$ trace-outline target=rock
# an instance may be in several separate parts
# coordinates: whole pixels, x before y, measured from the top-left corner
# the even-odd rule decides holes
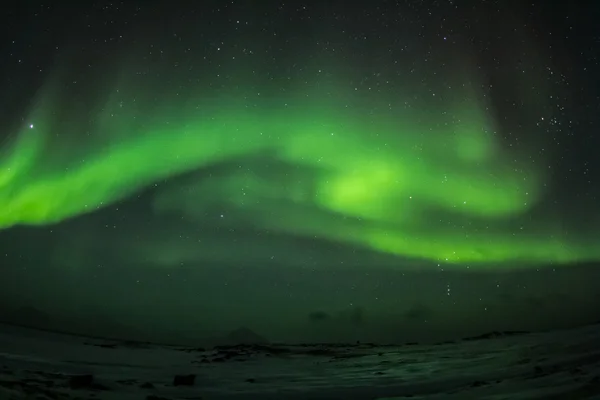
[[[79,375],[71,376],[68,383],[70,388],[75,389],[88,388],[92,387],[93,383],[94,383],[94,379],[93,375],[89,374],[85,374],[87,375]]]
[[[196,375],[192,374],[188,374],[190,375],[175,375],[174,379],[173,380],[173,385],[176,386],[193,386],[195,382]]]
[[[487,385],[487,383],[486,382],[477,380],[478,381],[474,381],[471,385],[471,387],[479,387]]]

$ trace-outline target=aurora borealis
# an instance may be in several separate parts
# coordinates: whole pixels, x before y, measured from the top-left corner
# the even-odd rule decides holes
[[[89,84],[66,84],[71,73],[67,56],[60,73],[49,73],[21,124],[5,146],[3,159],[0,226],[5,230],[15,225],[49,225],[105,208],[159,182],[199,169],[206,170],[226,162],[237,163],[237,169],[184,183],[154,196],[155,213],[176,212],[201,225],[210,209],[219,203],[227,216],[266,231],[334,241],[399,256],[454,264],[535,265],[593,260],[600,255],[595,246],[580,245],[576,236],[565,236],[552,210],[533,219],[531,213],[547,193],[546,165],[552,160],[530,157],[535,148],[511,149],[503,138],[508,130],[489,99],[492,95],[474,63],[454,61],[456,54],[469,54],[460,49],[437,57],[449,65],[442,78],[431,78],[431,71],[411,69],[409,77],[399,76],[390,88],[354,87],[347,79],[356,73],[351,65],[340,67],[343,56],[323,57],[320,69],[288,80],[279,89],[272,78],[262,95],[253,62],[223,69],[235,83],[217,90],[204,80],[190,85],[191,67],[183,74],[172,68],[152,77],[138,71],[156,69],[157,61],[136,62],[124,58],[84,73],[85,79],[102,81],[100,88]],[[522,105],[531,108],[530,127],[540,121],[534,106],[551,96],[543,91]],[[524,125],[518,135],[528,135]]]
[[[481,225],[525,215],[542,194],[536,174],[515,169],[500,148],[494,135],[494,123],[468,95],[459,96],[464,99],[458,106],[442,101],[429,111],[440,116],[426,121],[426,110],[397,112],[392,109],[375,116],[364,116],[336,105],[342,98],[331,99],[330,104],[290,106],[274,112],[259,104],[252,112],[243,107],[198,117],[186,109],[186,100],[173,104],[170,98],[157,104],[152,123],[134,126],[152,110],[128,111],[123,97],[97,105],[106,115],[92,122],[90,138],[81,139],[59,157],[52,157],[52,131],[64,129],[51,116],[58,115],[78,121],[77,115],[61,114],[59,102],[49,94],[42,98],[27,120],[5,162],[2,224],[6,228],[16,224],[51,224],[105,207],[154,183],[194,169],[206,168],[236,157],[241,159],[237,171],[195,182],[189,182],[173,191],[158,194],[155,200],[155,212],[176,208],[192,219],[205,213],[212,203],[224,200],[237,216],[250,220],[257,227],[279,232],[326,238],[404,256],[437,260],[473,262],[523,260],[539,262],[550,261],[572,261],[579,256],[563,242],[559,248],[549,237],[540,236],[524,240],[505,231],[490,233],[481,229]],[[473,228],[448,229],[448,219],[432,220],[431,215],[435,213],[476,222]],[[262,153],[263,165],[244,165],[244,157]],[[106,137],[110,139],[90,149],[85,141]],[[295,172],[282,174],[277,165],[285,165]],[[170,116],[166,108],[176,108],[181,116]],[[444,110],[453,109],[450,116],[444,118]],[[289,103],[302,103],[291,97]]]
[[[7,8],[7,39],[0,49],[3,58],[0,99],[0,316],[17,303],[70,317],[103,315],[146,332],[161,326],[163,338],[193,328],[209,336],[244,325],[280,340],[387,340],[491,329],[525,329],[558,325],[557,314],[566,325],[596,318],[590,303],[597,304],[598,208],[600,169],[596,160],[600,74],[595,63],[596,36],[587,34],[597,24],[579,11],[550,4],[499,5],[486,2],[468,5],[455,2],[372,2],[353,9],[331,2],[298,4],[212,1],[183,7],[136,2]],[[310,315],[330,316],[326,323],[312,321]]]

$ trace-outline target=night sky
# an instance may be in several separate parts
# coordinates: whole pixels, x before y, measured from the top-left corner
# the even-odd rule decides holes
[[[49,3],[17,2],[3,10],[0,55],[0,317],[11,320],[22,306],[44,313],[47,324],[77,331],[96,326],[97,331],[170,341],[215,337],[243,325],[273,340],[434,340],[488,330],[543,329],[596,321],[599,316],[600,206],[600,65],[600,7],[589,2],[431,1],[380,1],[363,2],[203,1],[175,6],[154,1]]]

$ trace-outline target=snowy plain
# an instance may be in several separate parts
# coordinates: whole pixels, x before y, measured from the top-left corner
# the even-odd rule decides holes
[[[527,399],[553,400],[600,399],[600,324],[575,329],[541,333],[496,333],[435,345],[414,344],[385,346],[367,344],[333,345],[329,344],[301,345],[240,345],[207,349],[94,339],[4,325],[0,325],[0,399],[145,399],[149,400],[176,399],[452,399],[516,400]]]

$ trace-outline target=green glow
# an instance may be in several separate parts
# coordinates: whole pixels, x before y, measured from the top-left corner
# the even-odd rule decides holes
[[[460,103],[439,102],[426,109],[408,110],[392,108],[363,116],[358,109],[349,109],[343,100],[312,101],[319,95],[313,92],[305,102],[290,100],[290,106],[247,106],[242,93],[208,101],[192,93],[176,105],[167,95],[164,105],[131,101],[144,93],[119,82],[103,102],[97,103],[92,122],[73,111],[67,114],[56,89],[43,91],[27,122],[0,166],[0,226],[5,229],[18,224],[47,225],[100,209],[157,182],[202,167],[207,167],[239,158],[237,170],[224,176],[208,177],[157,193],[154,205],[156,213],[178,211],[201,222],[211,205],[224,202],[247,221],[274,232],[290,233],[346,242],[392,254],[460,264],[471,263],[487,264],[517,261],[525,263],[568,262],[598,257],[599,249],[578,246],[555,231],[541,235],[528,233],[533,226],[527,212],[543,197],[541,172],[522,162],[516,163],[514,154],[506,153],[496,136],[496,124],[473,96],[467,92]],[[260,161],[245,161],[251,154],[267,154]],[[284,164],[290,171],[278,170]]]

